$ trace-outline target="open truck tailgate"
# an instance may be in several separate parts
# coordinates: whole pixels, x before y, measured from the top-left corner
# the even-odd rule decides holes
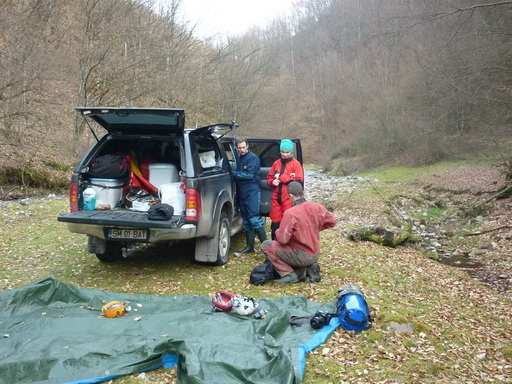
[[[84,224],[104,226],[117,226],[139,228],[174,228],[183,224],[183,216],[173,216],[170,220],[162,221],[149,220],[146,212],[139,212],[122,209],[115,209],[117,210],[95,211],[80,211],[58,215],[58,221],[67,223]]]

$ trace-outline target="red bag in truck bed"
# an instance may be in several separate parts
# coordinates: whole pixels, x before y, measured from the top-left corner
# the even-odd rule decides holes
[[[140,163],[139,168],[143,177],[147,180],[149,180],[149,161],[143,160]],[[130,187],[135,188],[144,188],[144,186],[137,178],[132,172],[130,175]]]

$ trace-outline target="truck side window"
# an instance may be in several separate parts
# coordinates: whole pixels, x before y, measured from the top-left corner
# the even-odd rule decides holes
[[[236,158],[234,153],[234,149],[232,143],[228,142],[224,142],[223,145],[224,151],[226,155],[226,157],[232,170],[236,170]]]
[[[217,142],[213,138],[205,136],[192,136],[192,142],[194,154],[194,160],[199,171],[199,173],[218,171],[222,169],[223,162],[222,161],[223,158],[220,152]]]

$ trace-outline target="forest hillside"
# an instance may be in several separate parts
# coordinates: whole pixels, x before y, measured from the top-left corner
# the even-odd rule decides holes
[[[158,7],[149,0],[78,0],[71,2],[57,2],[50,0],[3,0],[0,19],[0,184],[36,185],[52,187],[65,185],[70,167],[95,139],[87,127],[74,111],[74,106],[119,106],[180,107],[186,110],[188,127],[218,121],[235,120],[240,123],[240,133],[248,136],[301,137],[307,160],[346,173],[381,164],[424,164],[496,147],[510,136],[512,117],[512,1],[464,0],[302,0],[296,2],[293,17],[276,20],[265,29],[253,29],[243,35],[222,40],[200,40],[194,36],[194,27],[180,21],[181,0],[169,0]]]

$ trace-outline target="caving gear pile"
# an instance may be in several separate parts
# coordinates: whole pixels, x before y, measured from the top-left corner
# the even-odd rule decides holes
[[[113,380],[118,377],[164,367],[176,367],[178,384],[220,383],[229,384],[254,382],[261,383],[300,384],[303,380],[306,354],[325,342],[338,324],[332,324],[316,331],[308,327],[291,327],[288,320],[291,315],[310,316],[319,310],[334,311],[334,305],[311,302],[302,297],[282,297],[258,300],[259,305],[268,311],[266,319],[256,319],[252,316],[210,311],[211,298],[204,296],[172,296],[121,294],[91,289],[83,289],[49,278],[27,286],[0,292],[0,323],[3,336],[0,340],[0,383],[36,383],[40,384],[63,383],[94,383]],[[113,300],[125,303],[137,303],[137,307],[123,316],[113,319],[105,318],[89,308],[101,308],[104,302]],[[241,300],[242,307],[248,302]],[[240,309],[245,313],[249,308]]]

